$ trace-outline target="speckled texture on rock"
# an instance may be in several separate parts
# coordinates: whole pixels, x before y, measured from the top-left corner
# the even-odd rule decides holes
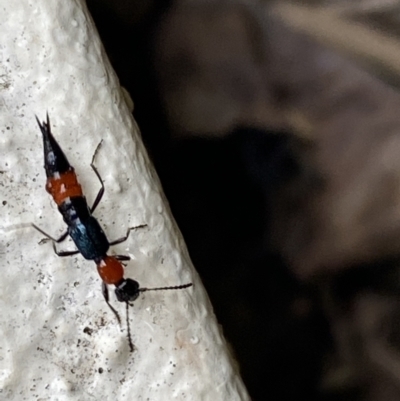
[[[45,0],[12,2],[0,0],[0,152],[1,261],[0,302],[1,312],[0,327],[0,399],[15,400],[173,400],[248,400],[246,391],[232,364],[205,292],[192,266],[182,238],[173,220],[143,146],[118,82],[109,64],[83,1],[49,2]],[[94,264],[80,257],[59,258],[54,254],[50,243],[38,245],[42,236],[26,225],[32,221],[56,237],[65,229],[61,217],[46,190],[41,138],[33,115],[43,119],[49,111],[54,134],[76,170],[89,202],[93,202],[100,185],[89,165],[95,147],[103,138],[103,144],[95,162],[105,182],[106,193],[95,214],[111,241],[125,234],[127,227],[146,223],[148,227],[131,234],[128,240],[114,249],[115,253],[127,253],[133,258],[126,268],[126,275],[135,278],[144,286],[163,286],[194,282],[194,287],[184,291],[147,293],[139,298],[130,312],[133,340],[137,349],[132,355],[128,351],[125,322],[122,331],[102,298],[99,279]],[[113,295],[113,303],[124,316],[124,305],[116,303]],[[74,245],[68,239],[61,249],[71,249]]]

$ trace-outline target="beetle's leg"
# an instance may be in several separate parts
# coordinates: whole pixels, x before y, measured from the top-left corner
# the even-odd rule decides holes
[[[43,239],[38,243],[41,244],[48,241],[48,240],[52,240],[54,242],[59,243],[65,240],[68,235],[68,230],[63,233],[58,239],[55,238],[50,235],[34,224],[32,223],[31,225],[38,231],[46,237],[48,238],[44,239]]]
[[[126,241],[127,240],[129,236],[131,231],[136,229],[141,228],[147,227],[147,224],[142,224],[144,225],[141,225],[129,228],[127,231],[126,235],[123,237],[113,241],[108,244],[111,246],[116,245]]]
[[[102,284],[102,293],[107,304],[110,308],[116,317],[118,321],[118,322],[121,326],[121,321],[120,317],[118,313],[110,303],[109,300],[109,293],[107,284],[103,281]]]

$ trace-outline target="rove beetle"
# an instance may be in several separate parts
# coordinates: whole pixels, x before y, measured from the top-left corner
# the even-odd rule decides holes
[[[36,119],[42,133],[44,149],[44,165],[47,177],[46,188],[53,198],[68,228],[59,238],[55,239],[34,224],[31,225],[53,242],[54,252],[61,257],[69,256],[81,253],[84,258],[95,262],[102,281],[102,292],[106,302],[115,315],[119,323],[121,322],[118,312],[112,307],[109,301],[108,285],[114,285],[117,301],[126,302],[128,338],[130,350],[135,350],[131,338],[128,314],[128,309],[131,302],[137,298],[142,291],[175,290],[191,287],[192,283],[177,286],[154,288],[140,288],[139,283],[131,278],[124,278],[124,268],[121,262],[130,260],[130,256],[122,255],[107,255],[110,246],[125,242],[129,236],[130,231],[147,226],[145,225],[129,228],[125,236],[110,243],[99,223],[92,215],[101,200],[104,193],[104,183],[94,164],[94,160],[101,143],[97,146],[90,165],[100,182],[101,187],[91,208],[89,208],[73,167],[69,163],[51,131],[49,117],[47,113],[47,122],[40,123],[36,116]],[[64,241],[69,234],[78,249],[74,251],[57,251],[55,244]]]

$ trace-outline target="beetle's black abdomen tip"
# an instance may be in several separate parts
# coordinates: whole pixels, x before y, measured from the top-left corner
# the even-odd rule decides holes
[[[44,150],[44,158],[45,164],[44,166],[46,171],[47,177],[50,177],[57,173],[61,174],[67,172],[71,167],[66,157],[55,139],[52,134],[50,126],[50,122],[48,112],[47,114],[47,121],[41,123],[37,116],[35,115],[36,120],[42,133]]]

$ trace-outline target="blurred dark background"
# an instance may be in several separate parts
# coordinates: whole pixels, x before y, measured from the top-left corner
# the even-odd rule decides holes
[[[357,34],[347,39],[354,42],[354,56],[320,43],[318,31],[311,35],[293,27],[292,4],[281,2],[179,2],[152,0],[87,0],[88,5],[110,59],[121,81],[134,101],[134,114],[194,263],[203,280],[225,334],[239,363],[242,376],[253,400],[395,400],[400,396],[399,318],[400,182],[400,96],[394,88],[379,78],[387,75],[378,59],[368,65],[358,62]],[[349,27],[361,26],[373,35],[387,35],[392,41],[400,30],[400,7],[393,5],[367,8],[359,1],[304,1],[312,21],[318,21],[319,12],[325,8],[331,13],[332,26],[325,26],[340,35],[341,27],[337,21],[347,21]]]

